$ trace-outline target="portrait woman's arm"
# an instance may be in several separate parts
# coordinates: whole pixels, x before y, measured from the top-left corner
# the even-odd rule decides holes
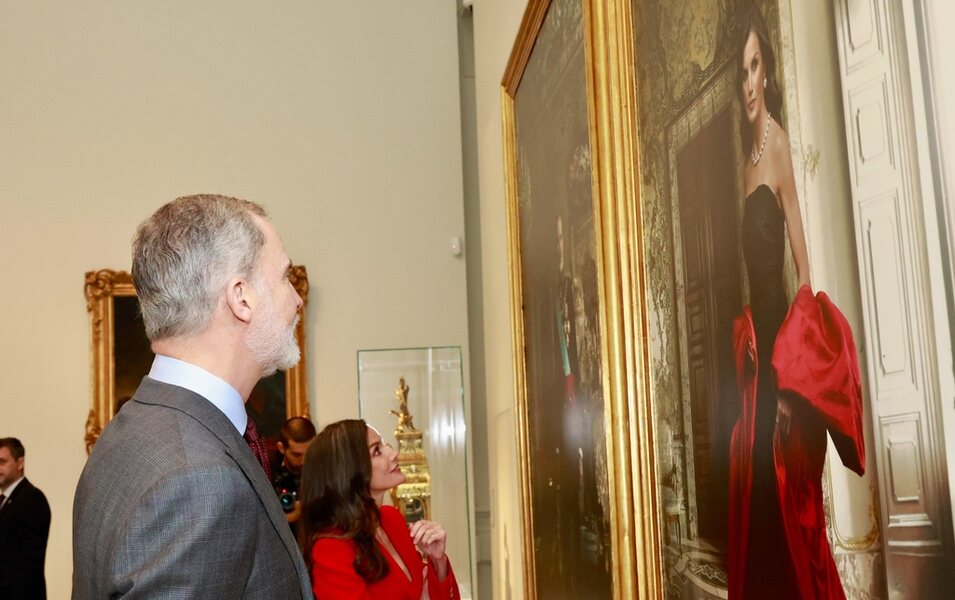
[[[799,283],[799,288],[805,285],[811,287],[809,271],[808,252],[796,189],[794,173],[788,135],[777,125],[773,127],[782,135],[773,136],[773,144],[774,164],[778,166],[778,190]]]
[[[799,288],[806,286],[811,287],[809,272],[808,252],[795,183],[794,173],[788,135],[776,124],[775,129],[781,135],[776,135],[772,144],[773,162],[777,167],[778,192],[797,274]],[[789,399],[782,395],[778,396],[776,420],[777,430],[786,438],[790,432],[793,408]]]

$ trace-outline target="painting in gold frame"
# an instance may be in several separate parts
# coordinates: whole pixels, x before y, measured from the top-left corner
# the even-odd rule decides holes
[[[617,1],[531,0],[528,5],[502,84],[502,93],[516,405],[520,470],[525,597],[659,597],[660,572],[651,415],[647,386],[645,300],[643,294],[643,259],[639,239],[640,222],[636,193],[635,121],[631,111],[614,110],[614,105],[632,105],[633,88],[630,3]]]
[[[90,322],[91,405],[85,431],[85,446],[89,453],[104,427],[136,390],[142,377],[148,373],[153,357],[140,315],[132,278],[128,272],[102,269],[85,273],[84,291]],[[292,266],[290,280],[303,301],[296,330],[296,336],[301,353],[299,362],[291,368],[264,379],[254,389],[246,405],[248,411],[266,437],[277,434],[277,429],[285,419],[294,416],[309,416],[306,370],[306,344],[304,311],[309,288],[305,266]]]

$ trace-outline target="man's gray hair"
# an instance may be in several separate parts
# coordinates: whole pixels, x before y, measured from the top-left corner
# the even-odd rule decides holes
[[[229,280],[237,276],[252,279],[266,237],[252,216],[267,218],[265,210],[259,205],[249,201],[218,195],[204,195],[182,197],[166,204],[140,225],[133,239],[132,256],[132,273],[147,336],[152,341],[200,333],[209,324],[221,293]]]

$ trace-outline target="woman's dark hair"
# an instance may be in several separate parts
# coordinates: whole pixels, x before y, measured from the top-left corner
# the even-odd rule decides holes
[[[379,581],[389,573],[388,561],[376,544],[375,536],[380,520],[380,512],[370,492],[372,470],[368,447],[367,426],[364,420],[344,420],[327,425],[314,439],[306,452],[298,497],[302,504],[302,516],[299,526],[298,541],[311,572],[311,549],[317,540],[324,537],[351,540],[358,546],[354,565],[355,571],[367,582]]]
[[[742,29],[738,45],[736,66],[738,74],[737,87],[737,93],[741,95],[743,79],[743,73],[740,67],[743,61],[743,53],[751,33],[755,33],[759,43],[761,55],[766,75],[767,83],[764,93],[764,98],[767,109],[780,126],[782,122],[781,112],[783,107],[783,100],[777,77],[777,68],[774,50],[768,36],[768,32],[764,21],[759,13],[754,10],[748,21],[748,25]],[[740,117],[740,136],[743,152],[747,154],[752,138],[752,127],[744,115]]]

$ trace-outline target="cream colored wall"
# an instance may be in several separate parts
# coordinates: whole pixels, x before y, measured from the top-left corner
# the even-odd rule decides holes
[[[456,15],[454,2],[357,3],[346,0],[273,4],[250,1],[186,2],[3,2],[0,6],[0,236],[2,293],[0,297],[0,435],[19,435],[27,448],[27,474],[48,496],[54,514],[47,559],[47,580],[52,600],[70,597],[72,494],[86,457],[82,439],[89,403],[88,325],[82,289],[83,272],[96,268],[128,268],[129,241],[136,225],[165,201],[186,193],[219,192],[262,201],[269,209],[294,261],[308,266],[311,286],[308,314],[310,396],[318,423],[357,415],[357,349],[448,344],[467,347],[465,261],[449,252],[450,237],[464,235]],[[500,358],[509,365],[509,344]]]
[[[494,582],[493,597],[497,600],[523,598],[522,556],[520,532],[520,513],[515,435],[514,390],[507,260],[507,239],[504,190],[500,83],[526,4],[526,0],[476,0],[474,8],[474,38],[481,233],[485,363],[491,509],[491,541]]]
[[[468,264],[467,273],[470,364],[468,371],[475,374],[470,385],[472,404],[470,429],[474,447],[479,450],[473,453],[473,509],[476,558],[476,577],[482,597],[489,598],[493,575],[491,557],[490,515],[491,511],[488,471],[488,436],[486,398],[484,383],[485,363],[483,288],[481,254],[480,192],[478,182],[478,160],[477,127],[474,61],[473,10],[459,10],[458,32],[461,84],[462,147],[466,237],[468,241]]]

